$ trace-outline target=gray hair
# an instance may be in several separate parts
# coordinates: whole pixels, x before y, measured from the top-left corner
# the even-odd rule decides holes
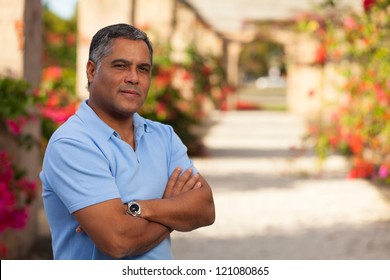
[[[141,40],[145,42],[149,50],[150,55],[150,59],[151,65],[153,62],[153,48],[151,43],[146,33],[139,29],[131,25],[122,23],[118,24],[107,26],[99,30],[93,37],[90,45],[89,52],[89,60],[90,60],[96,63],[96,67],[99,68],[99,65],[103,58],[107,56],[110,52],[112,47],[112,43],[114,39],[119,38],[123,38],[131,40]]]

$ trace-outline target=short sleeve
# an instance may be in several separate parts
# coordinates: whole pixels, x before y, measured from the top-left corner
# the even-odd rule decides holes
[[[193,163],[190,159],[187,152],[188,150],[187,148],[176,133],[175,132],[171,126],[168,126],[170,133],[170,155],[169,170],[169,174],[173,174],[172,173],[176,167],[180,166],[185,170],[189,168],[193,168],[195,174],[198,172],[195,167]]]
[[[111,175],[109,162],[97,146],[86,143],[73,139],[61,138],[50,144],[46,152],[42,170],[44,181],[44,187],[49,188],[58,195],[59,198],[68,209],[70,213],[91,205],[99,203],[108,200],[120,197],[114,176]]]

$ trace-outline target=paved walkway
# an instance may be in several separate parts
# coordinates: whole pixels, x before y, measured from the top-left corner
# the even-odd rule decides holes
[[[324,163],[323,172],[319,173],[316,159],[310,151],[302,152],[298,149],[301,144],[300,140],[305,131],[302,119],[283,112],[245,111],[233,112],[215,114],[216,125],[212,127],[205,140],[211,156],[204,158],[195,158],[194,162],[203,175],[207,178],[213,189],[216,204],[217,218],[214,225],[188,233],[173,233],[173,246],[175,259],[390,259],[390,218],[389,189],[376,187],[363,180],[345,180],[346,164],[341,157],[332,157]]]

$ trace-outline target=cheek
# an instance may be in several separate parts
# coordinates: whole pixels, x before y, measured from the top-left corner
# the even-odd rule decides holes
[[[142,87],[143,87],[145,93],[147,94],[149,90],[151,83],[151,79],[149,78],[147,79],[145,79],[145,80]]]
[[[107,88],[114,88],[112,87],[116,85],[121,83],[120,82],[119,75],[108,75],[102,72],[98,78],[100,87]]]

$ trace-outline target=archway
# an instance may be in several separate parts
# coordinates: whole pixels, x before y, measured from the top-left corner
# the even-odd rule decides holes
[[[251,109],[286,110],[286,80],[287,70],[286,66],[284,46],[281,44],[268,39],[258,39],[247,44],[243,45],[239,60],[239,73],[240,77],[239,82],[240,88],[237,109]]]

